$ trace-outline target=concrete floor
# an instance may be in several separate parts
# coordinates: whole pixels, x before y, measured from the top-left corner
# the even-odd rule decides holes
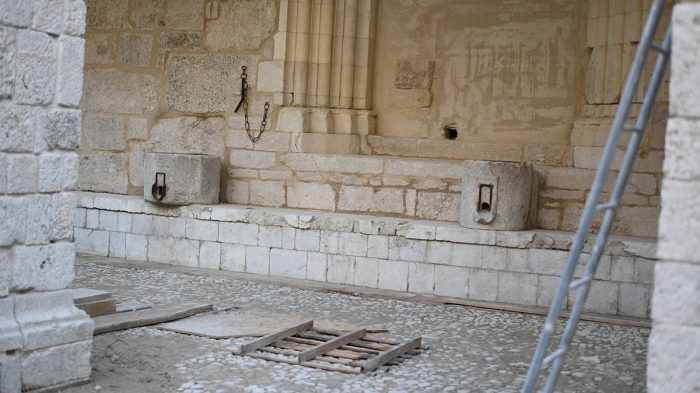
[[[264,309],[285,314],[312,315],[316,318],[362,325],[387,327],[391,338],[407,339],[420,334],[429,349],[397,366],[384,367],[372,373],[357,376],[312,369],[233,355],[230,350],[249,339],[215,340],[164,332],[150,326],[96,336],[94,341],[92,382],[65,390],[69,392],[206,392],[515,392],[519,389],[543,321],[539,316],[412,301],[409,295],[382,291],[337,292],[338,286],[307,285],[295,280],[263,280],[259,277],[215,271],[148,264],[125,263],[121,260],[91,257],[78,257],[74,286],[111,290],[118,302],[133,299],[155,305],[177,302],[212,302],[217,309],[234,306],[244,309]],[[558,385],[560,392],[645,392],[646,349],[649,329],[582,322]]]

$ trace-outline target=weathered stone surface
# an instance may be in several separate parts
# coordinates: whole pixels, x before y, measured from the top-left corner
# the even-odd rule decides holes
[[[700,369],[696,366],[700,361],[700,348],[697,344],[700,340],[700,327],[694,326],[687,326],[664,323],[655,323],[652,330],[649,340],[647,375],[647,388],[649,393],[663,393],[671,391],[681,393],[695,393],[700,383]]]
[[[126,194],[128,186],[127,165],[127,158],[125,154],[115,153],[90,153],[81,155],[80,160],[78,183],[77,187],[81,190],[100,192],[106,192],[120,194]]]
[[[117,36],[113,34],[90,33],[92,34],[87,34],[85,42],[85,64],[107,64],[116,63],[117,47]]]
[[[136,140],[143,141],[148,138],[148,119],[139,117],[129,117],[127,121],[127,135],[129,140]]]
[[[530,207],[532,180],[532,168],[529,164],[501,162],[479,161],[465,161],[462,183],[462,195],[460,207],[460,225],[464,227],[503,230],[523,230],[527,228]]]
[[[54,148],[68,149],[72,150],[77,148],[80,144],[81,124],[80,110],[66,109],[55,109],[48,113],[45,122],[44,138],[49,147]]]
[[[15,296],[15,317],[23,333],[23,348],[28,352],[37,349],[90,339],[93,331],[93,323],[84,312],[74,306],[72,297],[73,291],[67,290],[60,291],[27,293]]]
[[[692,180],[700,178],[700,168],[693,160],[687,159],[700,149],[700,120],[695,119],[673,118],[668,121],[668,129],[666,135],[666,157],[664,161],[664,173],[667,178],[686,180]]]
[[[0,199],[0,218],[4,224],[0,229],[0,246],[11,246],[14,242],[24,242],[26,224],[26,200],[21,197],[14,197],[2,196]]]
[[[146,153],[144,161],[144,196],[146,200],[151,202],[172,205],[185,205],[194,203],[209,204],[217,204],[219,199],[220,165],[219,158],[215,156],[180,154]],[[164,199],[158,201],[153,195],[151,185],[156,184],[157,178],[157,173],[165,173],[164,183],[166,187]]]
[[[120,49],[120,63],[132,66],[146,67],[150,65],[151,55],[153,43],[153,39],[152,35],[146,34],[123,34]]]
[[[26,27],[30,25],[32,20],[32,2],[25,0],[4,0],[0,9],[0,23],[20,27]]]
[[[235,107],[239,98],[240,90],[240,66],[246,64],[249,84],[255,81],[255,60],[251,57],[231,55],[173,55],[168,58],[167,69],[168,84],[166,96],[167,109],[190,113],[219,113],[229,111]]]
[[[144,158],[143,143],[136,143],[131,145],[131,148],[129,154],[129,183],[134,186],[138,187],[142,187],[144,184],[143,170],[144,166]]]
[[[417,196],[417,206],[415,214],[418,218],[431,220],[454,221],[457,219],[458,215],[460,199],[459,194],[453,193],[419,192]]]
[[[202,34],[197,32],[180,32],[168,31],[160,34],[159,43],[159,49],[157,61],[157,66],[163,66],[169,53],[174,50],[195,49],[200,47]]]
[[[277,162],[275,153],[271,152],[260,152],[245,150],[232,150],[230,156],[230,163],[232,167],[237,168],[266,169],[275,166]]]
[[[92,345],[92,339],[77,342],[30,352],[22,357],[22,389],[30,389],[58,384],[73,381],[80,381],[89,378],[91,370],[90,361],[90,356]],[[51,373],[46,371],[51,369]]]
[[[395,87],[399,89],[428,89],[431,87],[434,62],[421,59],[411,60],[404,59],[396,61],[395,81],[394,82]]]
[[[54,34],[58,34],[62,32],[63,28],[63,0],[33,0],[33,20],[32,27],[36,30]]]
[[[106,115],[86,114],[84,121],[84,128],[87,144],[90,148],[101,150],[107,150],[120,151],[126,149],[126,142],[124,136],[124,132],[125,126],[123,117],[119,116]]]
[[[0,151],[19,152],[30,152],[34,150],[35,144],[35,134],[37,129],[40,129],[43,117],[38,111],[31,107],[8,104],[0,104],[0,123],[4,125],[0,133]]]
[[[24,155],[11,155],[7,157],[8,164],[7,168],[8,172],[7,179],[7,191],[11,194],[17,194],[32,193],[38,191],[39,163],[39,157],[32,155],[22,154]]]
[[[86,17],[86,4],[84,0],[67,0],[65,3],[64,13],[65,23],[65,33],[69,35],[80,36],[85,33]]]
[[[78,107],[81,101],[83,86],[84,47],[84,40],[81,38],[63,36],[60,40],[61,50],[61,58],[58,77],[58,103],[64,106],[74,107]]]
[[[251,180],[249,184],[249,202],[252,204],[266,206],[281,206],[285,204],[285,183],[282,181],[273,181]]]
[[[14,66],[16,47],[16,31],[10,27],[0,26],[0,97],[8,97],[12,95],[14,88],[15,71]]]
[[[40,245],[48,243],[49,238],[51,207],[51,197],[48,195],[34,194],[26,197],[27,209],[25,218],[26,220],[26,228],[27,232],[25,237],[24,244],[31,245]]]
[[[158,77],[147,74],[130,73],[114,69],[92,69],[85,72],[83,103],[82,108],[88,112],[104,112],[111,113],[118,112],[139,114],[152,113],[157,109],[158,103],[160,83]]]
[[[287,188],[287,205],[290,207],[296,207],[325,210],[335,210],[335,192],[329,184],[321,184],[300,182],[296,182]]]
[[[283,90],[284,78],[284,62],[280,61],[265,61],[258,64],[258,71],[257,90],[260,92],[280,92]]]
[[[48,34],[26,30],[20,30],[17,36],[17,49],[15,71],[15,90],[14,95],[19,103],[31,105],[39,105],[48,104],[53,101],[55,92],[55,76],[57,68],[57,46]]]
[[[226,122],[221,118],[212,117],[204,119],[194,117],[164,118],[152,127],[150,141],[144,145],[144,150],[149,152],[202,154],[213,155],[223,159],[224,151],[224,146],[222,132]]]
[[[669,107],[670,114],[697,118],[700,117],[700,111],[698,103],[700,103],[700,91],[696,88],[700,83],[700,55],[698,51],[697,37],[700,32],[700,7],[696,4],[681,4],[674,9],[672,24],[679,27],[673,30],[672,48],[671,73],[683,77],[671,77],[669,91],[671,97]]]
[[[89,29],[98,29],[121,28],[128,26],[128,0],[87,0],[87,15],[86,24]]]
[[[15,248],[15,258],[22,263],[13,263],[13,275],[12,290],[17,291],[24,291],[32,289],[39,290],[56,290],[66,288],[74,278],[73,268],[75,253],[75,249],[72,243],[56,243],[48,246],[21,246]]]
[[[342,186],[340,192],[340,197],[338,203],[338,210],[366,212],[367,211],[390,213],[404,213],[404,191],[396,188],[382,188],[377,190],[371,187],[362,187]]]
[[[275,30],[276,7],[274,0],[235,0],[237,1],[221,2],[220,7],[220,17],[209,22],[205,42],[208,47],[216,51],[249,51],[258,49],[264,40],[270,37]],[[240,21],[247,21],[247,23],[240,23]]]

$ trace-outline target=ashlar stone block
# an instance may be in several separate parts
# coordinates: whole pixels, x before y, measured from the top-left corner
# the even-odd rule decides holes
[[[214,204],[219,202],[220,164],[219,158],[215,156],[184,154],[146,153],[144,159],[144,197],[148,202],[171,205],[185,205],[195,203]]]
[[[222,243],[221,248],[221,269],[229,271],[242,272],[246,271],[246,246],[237,244],[232,244]]]
[[[17,34],[17,49],[15,71],[15,90],[14,94],[18,103],[30,105],[45,105],[53,102],[55,91],[55,78],[57,67],[57,46],[49,34],[27,30],[20,30]]]
[[[148,74],[127,72],[122,70],[103,68],[90,69],[85,72],[82,110],[89,112],[122,113],[139,114],[154,113],[158,107],[160,88],[160,77]]]
[[[146,67],[150,65],[153,42],[152,36],[148,34],[133,34],[130,33],[122,35],[122,39],[120,55],[120,63],[131,66]]]
[[[83,91],[83,71],[85,51],[83,38],[62,36],[59,41],[61,46],[61,59],[59,67],[58,82],[58,103],[65,106],[74,107],[79,107]]]
[[[463,170],[462,193],[459,224],[464,227],[480,229],[511,230],[523,230],[527,228],[532,190],[532,168],[530,164],[522,163],[481,161],[465,161]]]
[[[263,41],[269,37],[275,30],[276,9],[274,0],[261,0],[257,1],[233,2],[221,2],[219,17],[208,22],[206,41],[206,46],[216,51],[250,51],[259,49]],[[255,23],[240,23],[240,21],[255,21]]]
[[[126,142],[124,137],[125,123],[124,118],[120,116],[90,114],[86,114],[84,120],[84,129],[88,146],[94,149],[101,150],[123,151],[126,147]]]
[[[270,275],[303,279],[306,279],[306,269],[307,253],[303,251],[276,249],[272,249],[270,253]]]
[[[254,58],[244,56],[213,54],[205,55],[173,55],[169,57],[166,67],[167,71],[167,84],[166,101],[167,109],[177,111],[189,113],[222,113],[228,111],[236,105],[240,91],[240,76],[239,71],[242,65],[247,65],[248,80],[252,87],[256,74]]]
[[[89,154],[81,155],[80,160],[78,188],[82,190],[100,192],[106,192],[120,194],[126,194],[128,186],[127,161],[127,155],[118,153],[91,153]]]

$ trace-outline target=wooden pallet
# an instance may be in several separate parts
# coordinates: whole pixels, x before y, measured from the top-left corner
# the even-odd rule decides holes
[[[313,327],[313,319],[300,324],[260,338],[242,346],[240,354],[262,359],[290,364],[294,364],[331,371],[355,374],[372,371],[385,364],[394,361],[402,361],[404,356],[414,354],[421,344],[421,337],[402,343],[368,337],[365,328],[350,332],[342,332],[317,328]]]

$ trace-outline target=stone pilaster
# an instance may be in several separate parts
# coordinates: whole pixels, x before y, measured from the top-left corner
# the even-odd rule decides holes
[[[72,191],[76,182],[78,159],[76,152],[80,139],[81,113],[79,107],[82,93],[85,2],[78,0],[43,2],[0,0],[0,121],[3,130],[0,134],[0,393],[13,392],[59,386],[87,379],[90,374],[90,357],[93,323],[85,313],[74,307],[70,291],[65,290],[72,280],[75,255],[72,225],[76,200]]]
[[[690,2],[675,6],[672,23],[673,27],[670,87],[670,118],[667,127],[661,214],[659,220],[659,260],[655,268],[655,283],[652,304],[653,327],[649,344],[647,379],[647,388],[650,393],[665,392],[697,392],[700,388],[700,286],[700,254],[697,246],[700,241],[700,207],[697,202],[700,191],[700,64],[700,3]]]
[[[258,85],[267,86],[276,94],[275,103],[283,105],[277,122],[279,131],[306,133],[366,135],[374,132],[374,114],[371,110],[371,88],[377,5],[376,0],[282,0],[281,4],[278,31],[275,37],[274,61],[262,63],[258,76],[267,81],[277,81]],[[328,135],[324,137],[296,137],[301,141],[307,141],[296,145],[314,146],[299,151],[326,151],[318,144],[333,145],[337,137]],[[357,143],[350,143],[353,148],[346,153],[359,153],[359,137],[355,136]],[[263,71],[273,73],[267,76],[262,76]],[[309,143],[312,138],[317,143]]]

